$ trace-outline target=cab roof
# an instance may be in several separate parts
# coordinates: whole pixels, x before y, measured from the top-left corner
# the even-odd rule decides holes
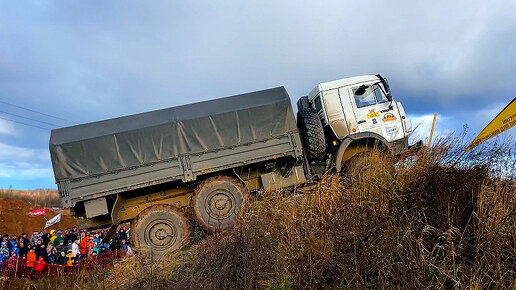
[[[319,92],[333,89],[352,85],[366,82],[375,81],[380,81],[376,75],[364,75],[362,76],[358,76],[341,79],[333,81],[326,82],[318,84],[309,94],[309,99],[314,98]]]

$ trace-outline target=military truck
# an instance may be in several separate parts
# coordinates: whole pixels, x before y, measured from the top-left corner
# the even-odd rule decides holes
[[[387,80],[379,75],[367,75],[318,84],[308,95],[298,99],[297,121],[294,115],[290,97],[284,87],[275,88],[69,127],[52,130],[49,147],[56,182],[63,207],[71,208],[75,216],[85,218],[83,226],[89,228],[110,227],[108,238],[121,222],[131,222],[131,240],[138,249],[150,249],[158,254],[177,249],[189,239],[191,223],[195,221],[208,231],[216,232],[231,228],[247,204],[250,193],[295,186],[317,181],[327,172],[342,172],[343,164],[374,146],[378,146],[390,154],[398,154],[407,148],[411,125],[400,102],[393,100]]]

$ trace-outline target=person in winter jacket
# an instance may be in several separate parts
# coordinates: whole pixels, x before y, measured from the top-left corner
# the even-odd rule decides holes
[[[63,241],[63,245],[64,243],[65,245],[64,240],[62,233],[58,231],[55,235],[55,239],[53,241],[54,246],[55,246],[59,245],[61,241]]]
[[[43,257],[39,257],[39,258],[35,263],[35,278],[39,278],[42,277],[43,270],[45,265],[45,260],[44,262]]]
[[[58,257],[57,262],[58,265],[64,266],[66,262],[66,256],[65,252],[61,252]]]
[[[77,228],[78,227],[74,226],[71,231],[69,231],[65,238],[65,245],[67,245],[70,240],[73,243],[77,238],[78,240],[78,235]]]
[[[18,258],[17,254],[16,253],[12,253],[11,257],[7,260],[7,267],[10,269],[15,269]]]
[[[47,262],[48,262],[48,254],[46,249],[45,244],[41,243],[38,247],[35,248],[36,258],[36,260],[39,260],[40,257],[43,257],[44,261]]]
[[[18,243],[16,235],[13,235],[10,241],[9,241],[11,244],[10,250],[11,254],[14,252],[18,255],[19,253]]]
[[[46,248],[47,252],[47,256],[48,254],[49,256],[54,248],[53,243],[50,242]]]
[[[45,261],[44,261],[43,257],[41,257],[36,261],[35,262],[35,270],[38,271],[43,271],[44,265],[45,265]]]
[[[36,260],[36,254],[34,253],[34,249],[31,249],[27,255],[27,259],[26,266],[29,268],[33,268]]]
[[[72,250],[68,250],[68,252],[66,256],[65,255],[66,260],[65,265],[67,267],[72,267],[74,265],[75,259],[75,257],[77,256],[73,255]]]
[[[25,242],[21,237],[19,243],[19,248],[18,252],[19,256],[26,256],[29,250],[27,246],[29,244],[25,244]]]
[[[121,239],[121,244],[120,249],[126,251],[128,250],[128,245],[126,239]]]
[[[9,242],[9,238],[7,234],[5,234],[4,236],[3,234],[1,241],[0,240],[0,244],[3,248],[4,246],[8,249],[9,253],[7,258],[6,259],[10,256],[11,248],[11,243]]]
[[[54,247],[51,251],[51,252],[48,258],[49,264],[57,264],[58,254],[56,249]]]
[[[89,236],[85,236],[81,241],[79,246],[80,252],[80,258],[83,259],[87,257],[88,256],[89,246],[89,241],[90,237]]]
[[[27,236],[27,233],[22,233],[22,237],[21,235],[20,240],[22,240],[26,248],[30,243],[30,242]]]
[[[69,241],[67,245],[65,241],[66,249],[67,250],[71,250],[72,248],[73,242],[71,241]]]
[[[79,240],[77,239],[72,243],[72,247],[71,250],[74,257],[76,258],[78,257],[80,252],[79,249]]]
[[[88,256],[90,256],[94,253],[96,253],[95,250],[95,245],[94,236],[90,236],[90,239],[88,241]]]
[[[48,245],[50,242],[51,235],[48,233],[42,233],[41,240],[42,238],[42,243],[46,245]]]
[[[57,237],[55,233],[57,232],[55,230],[51,230],[50,233],[51,237],[50,235],[50,242],[53,243],[56,238]]]
[[[121,247],[121,251],[122,250],[126,251],[126,255],[129,256],[133,254],[132,250],[130,246],[131,245],[128,245],[125,239],[122,239]]]
[[[64,244],[64,240],[60,240],[58,245],[55,248],[58,254],[60,255],[61,253],[62,252],[66,254],[67,250],[65,245]]]
[[[2,241],[1,243],[0,241],[0,265],[8,259],[10,255],[10,252],[7,244],[9,243],[7,242]]]

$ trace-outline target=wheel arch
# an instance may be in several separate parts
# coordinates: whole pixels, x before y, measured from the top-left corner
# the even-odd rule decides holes
[[[333,161],[334,167],[335,165],[336,172],[340,172],[342,170],[342,166],[341,162],[344,158],[347,160],[359,153],[364,152],[363,147],[373,147],[375,146],[379,148],[390,152],[390,147],[389,143],[385,138],[380,135],[376,133],[370,132],[366,132],[362,133],[358,133],[347,137],[342,140],[334,156]]]

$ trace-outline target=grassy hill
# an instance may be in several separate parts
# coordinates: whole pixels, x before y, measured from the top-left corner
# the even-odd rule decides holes
[[[70,280],[53,280],[25,281],[14,286],[43,288],[52,283],[54,289],[65,288],[74,285],[81,288],[135,289],[139,288],[204,289],[332,289],[366,288],[437,289],[459,288],[479,289],[483,288],[516,289],[516,184],[514,180],[515,166],[514,145],[491,144],[464,155],[462,143],[452,139],[440,140],[431,152],[422,152],[394,165],[393,159],[374,153],[370,160],[370,165],[358,176],[327,176],[324,181],[311,188],[266,193],[253,197],[249,207],[235,228],[226,232],[208,236],[158,260],[138,254],[115,264],[114,269],[86,274]]]

